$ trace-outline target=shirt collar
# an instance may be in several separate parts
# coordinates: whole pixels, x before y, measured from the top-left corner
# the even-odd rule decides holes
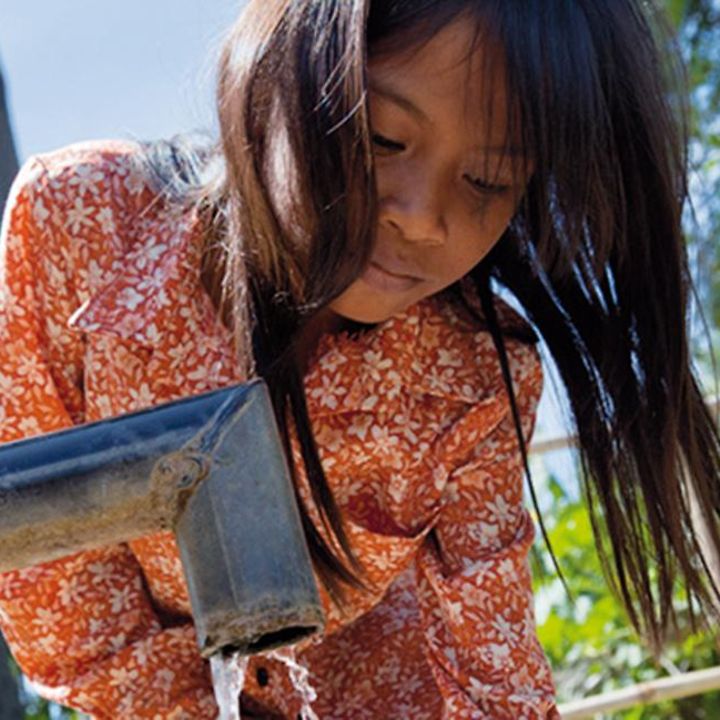
[[[398,408],[397,398],[408,394],[440,397],[446,400],[473,405],[494,399],[502,389],[503,381],[491,336],[456,302],[443,295],[428,297],[373,328],[354,335],[347,332],[323,336],[311,359],[305,382],[308,403],[318,416],[357,411],[381,412],[385,409]],[[514,312],[500,300],[505,317]]]
[[[324,334],[310,360],[305,378],[307,401],[313,417],[352,411],[380,411],[399,396],[409,393],[436,396],[464,403],[475,404],[495,394],[499,387],[497,362],[489,333],[476,327],[467,314],[445,296],[437,295],[423,300],[369,330],[354,333]],[[67,324],[78,331],[110,335],[152,347],[167,342],[166,328],[179,322],[192,323],[198,342],[229,348],[230,337],[200,283],[201,246],[197,212],[168,211],[166,221],[156,225],[154,235],[116,261],[112,278],[92,289],[89,299],[74,312]]]

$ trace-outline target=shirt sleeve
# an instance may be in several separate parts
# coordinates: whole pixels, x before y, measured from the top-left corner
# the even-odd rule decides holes
[[[17,662],[41,695],[99,718],[210,719],[217,714],[207,667],[197,650],[194,629],[190,622],[165,627],[147,591],[140,566],[127,545],[121,544],[64,558],[25,569],[0,574],[0,625]],[[0,235],[0,443],[66,427],[83,420],[82,368],[82,337],[66,328],[67,317],[79,303],[75,295],[70,240],[52,221],[58,210],[49,199],[50,181],[40,161],[32,158],[21,170],[11,190]]]
[[[433,530],[421,547],[417,558],[418,598],[426,640],[426,654],[444,702],[444,720],[486,719],[499,720],[531,720],[560,717],[555,707],[552,675],[536,635],[530,573],[527,558],[534,536],[534,525],[523,503],[523,465],[508,400],[507,411],[473,451],[472,457],[451,472],[445,494],[445,503]],[[520,377],[513,380],[526,444],[532,432],[542,384],[542,370],[536,349],[524,345]],[[478,410],[475,430],[482,431],[482,407]]]

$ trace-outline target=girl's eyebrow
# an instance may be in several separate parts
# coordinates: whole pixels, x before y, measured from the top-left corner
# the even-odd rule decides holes
[[[368,83],[369,90],[399,106],[414,116],[422,123],[431,125],[432,123],[430,119],[421,108],[416,105],[413,101],[399,93],[395,90],[375,80]]]
[[[394,89],[375,80],[371,80],[368,84],[369,90],[383,98],[399,106],[415,117],[420,122],[427,125],[433,125],[431,120],[422,109],[411,100]],[[502,145],[496,146],[478,146],[471,149],[477,150],[487,154],[508,156],[513,157],[521,157],[524,153],[524,149],[520,146],[513,145],[506,147]]]

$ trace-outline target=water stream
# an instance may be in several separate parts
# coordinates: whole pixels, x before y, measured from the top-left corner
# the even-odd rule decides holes
[[[244,684],[249,658],[238,653],[218,654],[210,658],[210,662],[215,696],[220,712],[217,720],[241,720],[240,707],[240,697]],[[265,653],[267,657],[282,662],[288,669],[290,681],[302,699],[302,705],[300,713],[301,720],[320,720],[312,709],[311,705],[318,695],[309,681],[309,670],[297,661],[294,647],[288,646]]]
[[[302,705],[300,715],[303,720],[320,720],[312,709],[311,704],[317,697],[317,693],[309,681],[309,672],[307,668],[297,662],[294,646],[287,646],[270,652],[268,656],[277,659],[284,663],[288,669],[291,682],[302,698]]]
[[[211,670],[215,696],[220,712],[217,720],[241,720],[239,699],[244,683],[249,657],[243,656],[238,653],[226,654],[218,653],[210,658]]]

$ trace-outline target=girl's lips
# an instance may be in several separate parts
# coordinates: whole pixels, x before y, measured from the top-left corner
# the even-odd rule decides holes
[[[386,292],[406,292],[414,287],[421,282],[421,278],[400,275],[396,275],[390,272],[385,270],[375,262],[371,262],[361,277],[368,285],[376,289]]]

